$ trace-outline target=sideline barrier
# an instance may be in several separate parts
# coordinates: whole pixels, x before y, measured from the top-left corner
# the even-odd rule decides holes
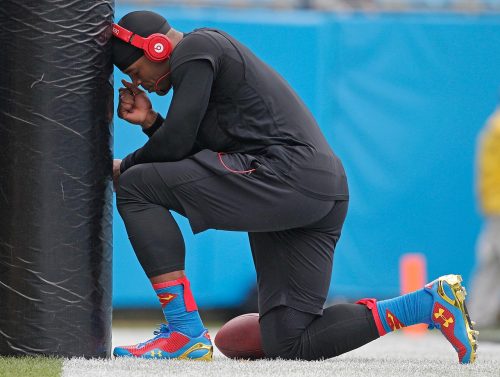
[[[114,0],[83,0],[75,2],[2,0],[0,7],[0,66],[2,70],[0,77],[0,355],[50,355],[60,357],[109,357],[111,353],[112,281],[112,135],[113,93],[110,30],[114,8]],[[5,375],[5,362],[1,362],[0,375]]]

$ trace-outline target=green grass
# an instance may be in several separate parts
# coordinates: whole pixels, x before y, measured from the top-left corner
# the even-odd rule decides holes
[[[59,359],[51,357],[35,356],[37,357],[29,356],[24,357],[0,357],[0,377],[59,377],[61,374],[63,359]]]

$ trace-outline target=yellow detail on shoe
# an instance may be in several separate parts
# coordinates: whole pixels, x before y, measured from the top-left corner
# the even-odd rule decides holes
[[[437,291],[440,297],[450,304],[458,308],[460,308],[456,303],[455,297],[451,298],[447,295],[445,291],[443,286],[443,282],[445,282],[449,284],[453,291],[454,295],[456,294],[454,287],[457,286],[461,289],[461,285],[462,277],[459,275],[444,275],[446,276],[441,276],[438,280],[438,287]]]
[[[477,354],[477,340],[479,332],[473,329],[473,323],[470,319],[465,304],[465,298],[467,294],[466,289],[461,285],[462,279],[462,275],[446,275],[438,278],[438,294],[446,301],[460,310],[466,327],[467,335],[471,347],[470,364],[475,361]],[[454,296],[453,298],[449,298],[444,291],[443,285],[445,282],[450,286]],[[445,324],[442,325],[448,328],[449,323],[445,318]],[[437,319],[439,317],[439,313],[434,313]]]
[[[160,350],[154,351],[156,350],[152,350],[151,352],[150,350],[150,354],[152,358],[158,358],[162,357],[162,352]]]
[[[452,317],[448,318],[446,318],[443,316],[444,310],[440,308],[438,311],[439,312],[434,313],[434,315],[436,319],[441,317],[444,321],[443,326],[445,327],[449,327],[450,324],[454,322],[453,318]]]
[[[200,342],[195,344],[187,350],[181,355],[176,358],[179,359],[186,359],[200,361],[212,361],[213,355],[213,346],[210,346]],[[189,358],[189,354],[193,352],[194,351],[200,350],[203,349],[207,350],[207,353],[201,357],[193,359]]]

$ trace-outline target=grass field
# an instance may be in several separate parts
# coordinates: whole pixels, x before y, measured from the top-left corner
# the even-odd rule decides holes
[[[61,375],[63,360],[54,358],[42,357],[22,357],[18,358],[8,357],[0,357],[0,377],[57,377]]]
[[[456,377],[485,376],[500,377],[500,343],[479,342],[478,361],[472,365],[459,365],[455,352],[437,330],[420,337],[410,336],[399,333],[391,334],[349,353],[330,360],[311,362],[270,360],[252,361],[238,361],[227,359],[216,350],[213,362],[199,362],[171,360],[142,360],[126,359],[92,360],[79,359],[61,360],[46,358],[0,358],[0,377],[20,377],[29,376],[46,377],[50,376],[77,377],[98,377],[193,376],[215,377],[266,376],[272,377],[291,376],[384,376],[406,377],[413,376],[434,376],[438,377],[451,376]],[[151,329],[141,328],[119,328],[113,330],[113,345],[130,344],[147,339],[151,334]],[[215,336],[216,330],[210,332]]]
[[[413,337],[395,333],[373,342],[352,352],[333,359],[316,362],[286,361],[238,361],[227,359],[216,350],[214,359],[212,363],[202,362],[116,359],[112,360],[89,360],[75,359],[64,362],[63,377],[131,377],[154,376],[183,376],[225,377],[266,376],[272,377],[289,376],[340,376],[344,377],[355,376],[399,376],[403,377],[416,376],[456,377],[467,376],[500,376],[500,344],[480,342],[478,361],[473,365],[459,365],[455,352],[438,331],[432,331],[421,337]],[[131,344],[149,338],[152,330],[139,328],[121,329],[113,331],[113,345]],[[211,330],[211,334],[215,335],[216,331]]]

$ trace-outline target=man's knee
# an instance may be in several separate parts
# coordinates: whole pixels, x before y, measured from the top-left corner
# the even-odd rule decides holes
[[[296,353],[293,349],[293,345],[288,344],[284,344],[281,340],[263,333],[262,334],[262,344],[264,353],[267,358],[275,359],[273,358],[290,359],[297,359]]]
[[[149,204],[159,205],[167,209],[174,210],[179,213],[184,214],[185,212],[182,207],[171,188],[167,186],[153,164],[140,164],[132,167],[125,171],[119,178],[118,186],[116,190],[117,209],[121,215],[124,209],[129,205],[135,206],[138,205],[151,205]]]
[[[147,170],[152,168],[146,164],[141,164],[133,166],[120,175],[116,189],[116,194],[117,206],[119,210],[124,205],[132,201],[136,201],[142,198],[143,191],[142,187],[147,182]]]
[[[302,312],[292,308],[284,306],[279,306],[269,311],[261,318],[260,323],[262,343],[264,352],[268,358],[297,359],[301,359],[302,336],[305,330],[315,316],[313,314]]]

